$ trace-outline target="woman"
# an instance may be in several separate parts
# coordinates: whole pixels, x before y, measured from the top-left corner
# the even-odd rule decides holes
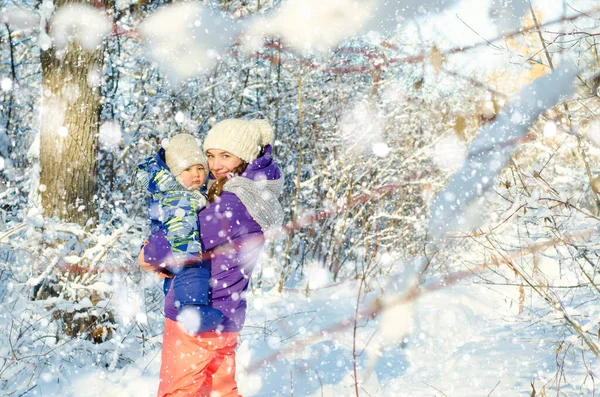
[[[221,311],[225,318],[217,331],[205,332],[194,335],[189,335],[177,321],[184,322],[190,320],[178,315],[173,296],[173,288],[169,289],[165,301],[165,321],[159,391],[158,396],[210,396],[212,391],[221,397],[239,396],[235,376],[235,349],[240,331],[244,325],[246,309],[245,295],[252,272],[264,243],[264,232],[281,224],[283,217],[283,211],[278,201],[283,182],[280,171],[271,156],[272,129],[267,122],[260,120],[249,120],[232,119],[219,122],[208,133],[204,145],[212,180],[209,184],[208,196],[210,204],[198,214],[200,237],[205,256],[211,259],[212,295],[212,307]],[[144,249],[153,252],[153,257],[147,261],[154,265],[161,263],[168,254],[165,243],[154,239]],[[157,253],[163,246],[164,255]]]

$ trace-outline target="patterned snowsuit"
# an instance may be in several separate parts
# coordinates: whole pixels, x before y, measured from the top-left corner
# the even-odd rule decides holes
[[[160,149],[157,155],[148,158],[138,166],[136,173],[138,184],[150,194],[148,209],[148,217],[151,221],[151,236],[143,251],[143,261],[152,265],[158,271],[169,276],[178,275],[175,279],[167,277],[164,282],[165,293],[172,289],[176,306],[180,309],[187,307],[197,319],[190,332],[202,332],[215,330],[224,319],[221,311],[211,308],[210,261],[201,261],[202,246],[199,235],[197,214],[207,203],[206,198],[198,191],[189,191],[176,181],[164,162],[164,149]],[[156,249],[162,250],[157,262]]]

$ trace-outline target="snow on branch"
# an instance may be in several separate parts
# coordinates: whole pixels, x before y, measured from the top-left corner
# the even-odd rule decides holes
[[[251,53],[260,50],[264,45],[263,38],[267,36],[278,36],[290,47],[299,52],[308,54],[325,53],[338,45],[344,40],[354,35],[367,32],[374,32],[382,37],[392,35],[403,21],[416,17],[440,13],[457,4],[458,0],[287,0],[271,13],[251,17],[245,20],[234,21],[225,15],[213,11],[196,3],[181,3],[162,6],[142,23],[138,31],[148,45],[150,55],[166,72],[173,81],[181,81],[210,71],[226,48],[240,38],[244,51]],[[512,12],[512,19],[520,20],[524,7],[505,7],[501,9],[504,17]],[[521,3],[525,0],[514,0]]]
[[[24,9],[18,8],[7,8],[1,11],[0,12],[0,22],[7,24],[13,29],[18,30],[23,30],[32,28],[39,24],[39,16],[32,12]]]
[[[272,35],[281,37],[287,44],[299,51],[308,53],[317,52],[326,52],[344,39],[359,32],[366,25],[377,5],[377,1],[343,0],[288,0],[274,12],[264,17],[254,18],[243,40],[245,49],[249,52],[253,52],[261,48],[263,44],[263,37]]]
[[[440,240],[446,233],[461,227],[475,227],[484,219],[479,210],[479,200],[488,189],[493,185],[494,179],[510,158],[520,140],[524,138],[540,114],[573,94],[573,81],[579,70],[572,63],[566,62],[550,74],[536,80],[525,88],[517,97],[510,101],[494,122],[485,127],[472,141],[464,165],[451,178],[444,189],[439,192],[432,205],[429,229],[435,242]]]

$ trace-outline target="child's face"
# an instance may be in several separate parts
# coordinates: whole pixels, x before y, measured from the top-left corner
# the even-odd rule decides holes
[[[201,187],[204,183],[206,179],[207,174],[205,169],[202,164],[195,164],[183,170],[179,176],[182,184],[187,188],[192,189],[197,189]]]

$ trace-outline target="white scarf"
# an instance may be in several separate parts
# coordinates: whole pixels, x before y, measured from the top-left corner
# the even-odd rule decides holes
[[[256,181],[240,176],[234,176],[224,184],[223,191],[231,192],[237,196],[245,206],[248,212],[259,225],[264,232],[280,227],[284,219],[283,209],[278,199],[281,194],[283,183],[283,177],[273,180]]]

